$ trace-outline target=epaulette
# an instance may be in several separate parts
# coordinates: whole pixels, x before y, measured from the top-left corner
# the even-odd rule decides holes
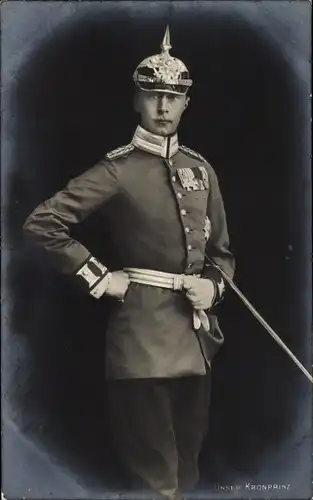
[[[105,158],[111,161],[120,158],[125,157],[131,153],[134,149],[134,147],[132,144],[128,144],[117,148],[107,153],[106,152]]]
[[[197,153],[191,149],[186,147],[187,146],[180,145],[178,149],[187,155],[191,157],[199,160],[203,162],[206,162],[205,158],[198,153]]]

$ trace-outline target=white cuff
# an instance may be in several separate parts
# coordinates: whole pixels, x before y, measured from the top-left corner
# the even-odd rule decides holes
[[[111,279],[112,274],[110,273],[109,273],[105,275],[96,286],[94,286],[90,293],[92,296],[98,299],[103,296],[103,295],[107,290],[109,286]]]
[[[76,273],[77,276],[83,279],[85,283],[88,287],[90,289],[108,273],[108,269],[96,259],[94,257],[90,256],[88,260],[80,267]]]

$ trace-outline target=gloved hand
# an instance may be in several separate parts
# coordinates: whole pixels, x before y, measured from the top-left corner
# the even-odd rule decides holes
[[[194,309],[199,310],[204,310],[209,309],[212,307],[216,294],[214,283],[211,279],[206,279],[200,278],[193,276],[185,276],[184,281],[184,288],[186,291],[186,296],[190,301]]]
[[[130,280],[128,274],[121,270],[122,271],[115,271],[110,274],[107,287],[105,290],[105,294],[110,296],[115,297],[122,302],[130,283]]]
[[[118,271],[110,272],[104,276],[104,278],[92,289],[91,294],[98,299],[104,295],[104,294],[113,297],[115,297],[122,302],[128,288],[130,281],[128,274],[121,270],[122,271]]]

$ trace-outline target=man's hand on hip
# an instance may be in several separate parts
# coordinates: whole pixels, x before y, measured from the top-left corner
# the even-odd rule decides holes
[[[215,287],[212,280],[208,279],[199,278],[194,276],[185,276],[184,281],[184,287],[186,291],[186,296],[190,301],[194,309],[201,310],[205,310],[211,308],[215,298]]]
[[[119,300],[123,300],[129,285],[130,281],[128,274],[123,271],[115,271],[110,273],[110,277],[107,289],[105,291],[106,295],[118,298]]]

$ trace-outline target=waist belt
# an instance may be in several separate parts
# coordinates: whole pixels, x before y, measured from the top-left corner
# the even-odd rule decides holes
[[[136,268],[124,268],[124,272],[128,274],[130,281],[136,283],[170,289],[177,291],[184,291],[184,274],[176,274],[152,270]],[[195,329],[198,330],[202,326],[206,331],[210,331],[210,323],[205,311],[193,309],[193,324]]]

